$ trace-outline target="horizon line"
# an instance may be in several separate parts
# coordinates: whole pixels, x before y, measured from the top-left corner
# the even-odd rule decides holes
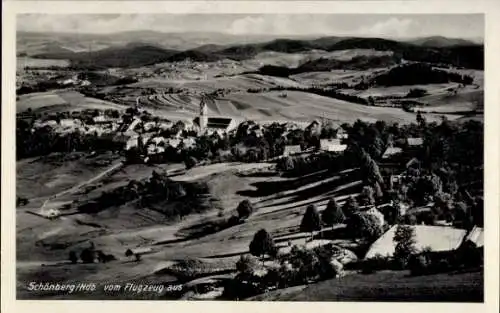
[[[110,32],[87,32],[65,31],[48,31],[26,30],[16,30],[16,33],[31,33],[42,34],[87,35],[92,35],[96,36],[103,35],[110,35],[124,33],[143,32],[147,32],[163,34],[218,34],[232,36],[255,36],[276,37],[274,38],[283,37],[342,37],[365,38],[397,39],[419,39],[436,37],[440,37],[448,39],[477,40],[481,40],[481,43],[484,43],[484,36],[465,37],[455,37],[438,34],[432,34],[421,36],[385,36],[381,35],[377,36],[373,36],[356,34],[323,34],[319,33],[301,34],[279,34],[257,33],[252,33],[248,34],[242,33],[234,33],[219,31],[166,31],[142,29],[135,30],[129,30]]]

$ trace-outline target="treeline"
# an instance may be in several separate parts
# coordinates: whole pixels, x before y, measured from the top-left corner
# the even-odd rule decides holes
[[[267,65],[262,66],[256,73],[264,75],[280,77],[288,77],[292,75],[296,75],[301,73],[314,72],[328,71],[336,69],[353,70],[365,70],[375,68],[387,67],[399,64],[400,59],[391,55],[385,55],[381,56],[355,56],[349,60],[341,60],[325,58],[321,58],[301,64],[301,65],[295,68],[290,68],[281,66]]]
[[[23,84],[20,88],[16,89],[16,95],[22,95],[37,92],[44,92],[57,89],[63,88],[63,85],[59,84],[60,83],[56,80],[47,80],[38,82],[29,85]]]
[[[298,91],[316,94],[321,96],[328,97],[350,102],[366,105],[373,105],[373,103],[370,99],[340,92],[340,91],[335,88],[327,87],[286,87],[278,87],[271,90],[279,90]]]
[[[473,77],[466,75],[461,75],[457,73],[434,69],[429,65],[420,63],[414,63],[412,64],[395,67],[386,73],[379,75],[372,79],[372,84],[382,86],[399,86],[406,85],[429,84],[434,84],[454,82],[468,85],[473,83]]]

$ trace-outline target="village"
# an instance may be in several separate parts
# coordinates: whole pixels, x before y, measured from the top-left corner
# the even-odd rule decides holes
[[[444,272],[465,267],[478,266],[482,261],[473,255],[482,249],[484,237],[481,217],[482,203],[465,188],[448,185],[446,175],[426,171],[425,141],[423,137],[404,136],[395,140],[390,136],[383,140],[373,139],[379,146],[367,145],[367,150],[380,154],[376,161],[363,149],[359,150],[361,142],[351,139],[364,140],[371,136],[367,127],[363,138],[358,137],[363,131],[357,133],[354,128],[365,127],[362,123],[334,127],[326,121],[315,120],[309,123],[258,123],[233,117],[208,114],[204,99],[200,102],[198,116],[191,121],[174,121],[157,117],[138,107],[128,109],[124,112],[91,110],[58,113],[54,116],[48,115],[34,121],[31,132],[50,131],[65,138],[76,135],[89,137],[103,141],[96,150],[114,149],[126,158],[122,165],[141,163],[150,165],[173,162],[184,162],[187,171],[195,167],[209,167],[213,164],[228,162],[263,162],[284,175],[311,175],[315,168],[343,171],[342,164],[357,164],[360,168],[357,177],[365,183],[358,195],[336,199],[332,197],[323,205],[308,205],[300,224],[285,234],[268,233],[263,229],[257,232],[249,248],[250,253],[261,259],[262,263],[245,254],[235,265],[217,267],[189,278],[197,278],[236,271],[241,274],[229,280],[242,294],[228,295],[228,282],[201,280],[196,284],[190,282],[192,297],[234,297],[251,296],[276,289],[335,277],[340,278],[353,273],[411,268],[413,272]],[[223,225],[222,229],[241,224],[258,211],[250,201],[246,200],[238,205],[236,220]],[[116,260],[114,256],[92,248],[83,249],[82,263],[105,262]],[[126,257],[134,256],[139,263],[156,249],[143,247],[127,250]],[[54,208],[39,211],[51,221],[64,216],[68,207]],[[67,139],[69,152],[82,149],[83,144]],[[186,268],[178,264],[168,269],[182,277]],[[20,120],[32,117],[29,111],[17,115]],[[79,263],[78,255],[74,251],[70,258],[72,263]],[[421,128],[425,128],[425,118],[416,115]],[[312,264],[304,264],[302,258],[317,258]],[[464,248],[473,260],[464,260]],[[246,173],[263,171],[257,168]],[[99,198],[93,205],[101,206]],[[319,180],[319,187],[326,182]],[[272,280],[269,275],[278,275]],[[199,294],[204,289],[208,294]]]

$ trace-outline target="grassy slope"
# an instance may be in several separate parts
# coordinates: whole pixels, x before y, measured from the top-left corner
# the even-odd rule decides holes
[[[477,272],[454,274],[442,274],[414,277],[408,276],[408,272],[380,272],[375,274],[365,275],[357,274],[344,277],[340,279],[335,279],[312,284],[305,288],[298,291],[292,289],[288,292],[282,290],[253,298],[251,300],[278,301],[404,301],[479,302],[483,302],[483,272]]]
[[[31,108],[33,111],[42,113],[43,112],[53,113],[57,112],[66,111],[90,109],[99,109],[103,110],[108,109],[124,109],[124,106],[107,101],[83,96],[82,94],[74,91],[67,91],[64,90],[60,91],[53,91],[49,92],[33,93],[19,96],[19,100],[16,101],[16,108],[17,112],[21,112]]]
[[[219,200],[217,205],[224,208],[225,218],[229,217],[241,200],[247,198],[256,204],[258,211],[246,223],[197,239],[183,240],[183,236],[188,235],[184,230],[195,225],[201,225],[219,218],[216,211],[190,216],[181,221],[171,224],[162,223],[161,218],[144,211],[156,222],[141,226],[141,217],[134,215],[134,211],[126,206],[111,209],[106,213],[95,215],[81,215],[68,216],[63,219],[51,221],[33,216],[18,210],[18,273],[20,281],[34,279],[40,271],[65,280],[102,280],[118,281],[143,278],[161,270],[165,261],[188,257],[214,257],[234,264],[238,258],[238,254],[246,252],[254,233],[263,227],[272,232],[281,233],[298,225],[306,205],[311,201],[323,205],[329,195],[343,196],[356,190],[334,190],[348,181],[326,180],[323,174],[307,178],[285,179],[274,176],[238,174],[238,172],[266,164],[218,164],[191,169],[186,173],[171,177],[182,182],[194,180],[207,183],[212,196]],[[120,259],[111,266],[104,265],[73,266],[56,263],[66,260],[69,249],[80,250],[88,245],[88,239],[92,240],[98,248],[115,255]],[[122,255],[127,247],[139,246],[151,246],[154,253],[144,256],[141,263],[130,262]],[[128,179],[146,175],[145,168],[129,169],[123,171],[108,179],[103,187],[115,185],[120,182],[126,183]],[[70,243],[68,248],[51,249],[47,246],[35,245],[41,238],[46,245]],[[49,261],[56,262],[50,269],[39,267],[40,263]],[[79,224],[77,220],[96,223],[100,228]],[[164,274],[158,274],[155,279],[172,279]],[[303,243],[303,238],[297,238],[296,242]]]

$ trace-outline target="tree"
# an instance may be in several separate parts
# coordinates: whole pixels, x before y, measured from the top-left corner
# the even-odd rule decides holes
[[[412,226],[404,225],[398,225],[393,239],[395,246],[394,259],[398,262],[401,267],[405,268],[408,264],[410,257],[417,252],[415,246],[416,242],[415,237],[415,231]]]
[[[371,205],[375,204],[374,190],[372,187],[368,186],[364,186],[359,197],[359,201],[361,205]]]
[[[309,205],[306,209],[306,211],[302,219],[300,227],[300,231],[307,232],[311,232],[311,240],[313,237],[313,232],[317,230],[321,230],[321,219],[319,214],[315,205]]]
[[[238,272],[245,274],[250,274],[257,266],[257,260],[251,255],[242,255],[236,264],[236,268]]]
[[[335,199],[333,196],[329,201],[326,208],[322,213],[321,218],[323,223],[326,225],[330,226],[344,222],[345,218],[345,216]]]
[[[133,252],[131,249],[127,249],[125,253],[126,258],[127,257],[129,257],[135,254]]]
[[[347,226],[347,232],[354,238],[362,238],[371,241],[379,237],[383,232],[382,226],[379,221],[374,215],[366,213],[355,213],[348,219]]]
[[[265,229],[260,229],[255,235],[249,246],[249,250],[251,254],[255,256],[260,257],[264,264],[264,255],[266,254],[274,258],[277,254],[277,249],[275,245],[274,241],[272,237]]]
[[[417,219],[415,215],[413,214],[405,214],[403,218],[403,223],[407,225],[416,225],[417,223]]]
[[[76,264],[78,260],[78,258],[75,251],[73,251],[73,250],[69,252],[69,259],[72,264]]]
[[[81,259],[83,263],[93,263],[95,262],[96,254],[94,249],[92,248],[86,248],[81,252],[80,256],[80,260]]]
[[[284,156],[286,157],[280,159],[277,164],[279,169],[283,171],[289,171],[293,170],[294,166],[294,163],[292,157],[288,156]]]
[[[474,225],[481,227],[483,227],[484,223],[484,202],[483,197],[477,197],[474,202],[473,208],[471,212],[472,217]]]
[[[239,214],[240,219],[243,219],[247,218],[254,212],[254,208],[251,202],[247,199],[245,199],[240,202],[237,208],[238,216]]]
[[[359,206],[356,200],[353,196],[350,196],[345,202],[343,206],[343,212],[345,215],[345,216],[349,218],[351,216],[359,210]]]
[[[197,161],[194,157],[191,156],[191,157],[186,158],[184,162],[186,167],[186,169],[190,169],[194,167],[195,165],[196,167]]]

